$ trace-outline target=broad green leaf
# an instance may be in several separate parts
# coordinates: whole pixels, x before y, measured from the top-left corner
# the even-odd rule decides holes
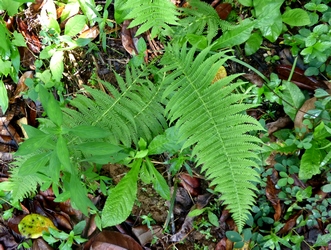
[[[21,3],[16,1],[10,0],[1,0],[0,3],[0,10],[3,10],[7,12],[9,16],[13,16],[18,13],[18,8],[23,4]]]
[[[46,153],[35,154],[37,155],[32,156],[23,162],[19,169],[19,175],[24,176],[25,176],[36,173],[46,166],[47,162],[49,161],[50,155],[51,154],[44,152]]]
[[[63,51],[56,51],[52,56],[50,61],[50,65],[49,66],[54,79],[55,80],[59,82],[61,81],[63,70],[64,72],[64,66],[63,61],[64,57],[63,55]]]
[[[98,138],[102,138],[106,137],[110,135],[110,132],[106,130],[95,126],[87,125],[81,125],[70,129],[70,132],[74,135],[82,138],[93,139]]]
[[[70,159],[69,149],[68,148],[66,139],[61,135],[60,135],[57,141],[56,148],[57,155],[60,162],[63,165],[64,169],[70,173],[73,173],[72,165]]]
[[[327,185],[323,185],[321,188],[322,191],[326,193],[331,193],[331,184],[325,184]]]
[[[283,101],[284,109],[285,113],[294,121],[297,112],[301,107],[303,104],[305,100],[305,98],[299,87],[292,83],[287,81],[283,81],[283,86],[287,87],[286,88],[281,95],[281,97],[285,100]]]
[[[315,243],[313,246],[314,247],[324,246],[328,246],[331,241],[331,233],[327,233],[329,234],[325,234],[323,235],[319,234]]]
[[[184,143],[184,141],[180,141],[179,138],[179,132],[178,128],[174,126],[169,128],[165,130],[165,133],[157,136],[153,139],[148,147],[149,153],[149,155],[161,154],[166,152],[171,154],[175,154],[175,153],[180,151]]]
[[[245,54],[249,56],[250,55],[254,54],[260,47],[262,43],[263,39],[260,33],[258,32],[256,32],[252,34],[246,42],[245,45]]]
[[[18,229],[22,236],[29,238],[35,239],[41,237],[43,233],[44,232],[48,232],[50,227],[51,228],[58,230],[57,229],[51,220],[48,218],[39,214],[28,214],[22,219],[18,225]]]
[[[7,89],[6,89],[4,84],[2,80],[0,80],[0,107],[2,111],[3,115],[7,111],[9,102],[7,91]]]
[[[120,8],[128,1],[126,0],[115,0],[114,3],[115,14],[114,14],[116,22],[116,23],[120,24],[124,21],[124,17],[128,15],[130,11],[130,9],[126,9]]]
[[[110,155],[118,152],[122,150],[123,150],[123,148],[117,145],[112,144],[107,142],[89,142],[85,143],[82,143],[74,147],[79,150],[80,150],[85,153],[93,155]]]
[[[95,10],[95,1],[93,0],[78,0],[80,7],[83,12],[86,16],[89,21],[90,19],[90,23],[92,27],[93,26],[95,22],[96,17],[98,17],[98,15],[97,11],[93,11]]]
[[[60,34],[61,33],[61,29],[59,24],[57,20],[52,17],[49,17],[49,21],[48,28],[50,29],[54,29],[57,34]],[[66,23],[66,25],[65,28],[67,25]]]
[[[321,151],[318,146],[317,143],[313,142],[312,147],[306,150],[301,159],[300,166],[299,174],[299,178],[303,180],[310,179],[312,178],[312,176],[320,173],[321,153]]]
[[[208,211],[208,219],[210,223],[217,227],[219,227],[219,224],[218,217],[213,213],[209,210]]]
[[[170,190],[168,185],[165,179],[164,178],[158,171],[148,157],[144,159],[145,160],[147,164],[149,172],[153,176],[152,179],[153,186],[154,188],[160,196],[166,200],[170,200]]]
[[[279,16],[275,21],[274,23],[268,26],[266,26],[260,27],[261,32],[263,36],[263,37],[267,38],[270,42],[275,42],[281,33],[282,31],[283,25],[281,20],[281,16],[279,14]]]
[[[190,44],[191,44],[201,50],[205,49],[208,45],[208,41],[206,36],[204,35],[188,34],[186,36]]]
[[[108,227],[117,225],[123,222],[130,214],[136,198],[137,190],[137,185],[139,170],[143,159],[137,159],[132,165],[131,169],[116,186],[116,187],[112,189],[107,199],[103,209],[101,219],[103,227]]]
[[[248,7],[252,7],[253,5],[253,0],[239,0],[239,3],[243,5],[244,6]]]
[[[49,97],[48,99],[46,111],[49,118],[53,123],[60,127],[62,125],[63,119],[63,115],[61,111],[60,105],[59,105],[58,101],[55,100],[54,96],[50,93],[49,92]]]
[[[13,38],[12,43],[12,44],[16,46],[25,47],[27,46],[26,42],[22,34],[17,32],[16,29],[13,33],[14,40]]]
[[[1,75],[1,74],[5,76],[8,76],[8,73],[9,75],[12,67],[12,65],[10,61],[5,61],[1,60],[1,57],[0,60],[0,77]]]
[[[72,17],[68,20],[68,21],[65,26],[65,29],[64,34],[69,36],[73,36],[77,35],[80,31],[82,31],[84,27],[86,24],[86,16],[82,15],[76,15]]]
[[[86,188],[82,185],[81,181],[77,176],[76,174],[72,174],[70,178],[70,183],[66,188],[70,191],[71,195],[70,196],[70,200],[74,208],[80,210],[83,214],[87,216],[88,214],[88,207],[97,210],[97,209],[92,202],[88,197]]]
[[[310,19],[308,13],[304,10],[300,8],[296,8],[294,9],[290,9],[284,12],[284,13],[282,16],[282,21],[287,24],[293,26],[300,26],[309,25],[310,23]]]
[[[218,39],[216,41],[213,45],[213,49],[217,50],[218,49],[223,48],[230,47],[241,44],[248,40],[254,27],[255,23],[255,21],[250,21],[249,19],[245,19],[239,26],[231,30],[224,32],[224,34]]]
[[[242,241],[242,237],[241,236],[238,232],[234,231],[228,231],[226,232],[226,236],[230,241],[235,242],[237,242]]]
[[[200,215],[207,209],[204,208],[202,209],[195,209],[190,212],[189,212],[188,216],[191,217],[195,217]]]
[[[23,142],[19,147],[18,151],[15,154],[15,155],[20,156],[30,154],[38,150],[39,149],[46,148],[50,148],[51,146],[55,146],[55,145],[51,139],[51,136],[53,135],[46,134],[42,134],[44,135],[39,135],[28,139]]]

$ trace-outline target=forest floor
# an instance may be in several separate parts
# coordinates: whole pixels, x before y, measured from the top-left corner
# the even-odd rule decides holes
[[[168,182],[172,192],[176,191],[174,207],[169,215],[170,201],[166,201],[149,185],[139,182],[137,198],[130,217],[122,224],[100,233],[96,226],[95,217],[86,217],[71,207],[70,202],[54,203],[54,193],[40,192],[33,197],[21,202],[22,210],[15,209],[6,202],[1,202],[0,249],[17,249],[20,245],[34,250],[41,249],[55,249],[42,238],[29,240],[20,235],[18,224],[25,215],[31,213],[41,214],[56,222],[63,231],[69,233],[78,222],[86,220],[86,226],[80,235],[88,241],[74,244],[72,249],[92,249],[92,243],[101,242],[94,249],[196,249],[233,249],[233,242],[226,237],[226,231],[236,231],[236,227],[227,210],[222,206],[221,195],[213,192],[197,166],[191,166],[193,177],[183,170],[177,175],[179,186],[175,185],[165,163],[166,156],[161,155],[151,161]],[[288,160],[284,154],[279,156],[275,154],[268,157],[266,170],[260,173],[266,184],[258,187],[262,190],[257,199],[257,203],[253,210],[255,223],[251,228],[252,233],[260,232],[261,239],[254,238],[256,244],[272,239],[274,244],[261,249],[292,249],[286,246],[286,241],[293,243],[293,249],[331,249],[331,243],[313,247],[319,235],[328,235],[330,220],[331,194],[321,190],[321,186],[330,182],[330,170],[316,176],[304,184],[295,172],[280,176],[281,170],[274,171],[274,166],[283,160]],[[125,77],[126,65],[132,57],[132,48],[135,48],[134,35],[124,36],[126,23],[121,26],[117,25],[110,29],[106,41],[106,51],[99,42],[98,49],[92,50],[78,49],[71,54],[76,60],[66,62],[68,68],[73,63],[79,64],[78,71],[69,73],[65,77],[66,97],[74,98],[84,83],[99,87],[98,79],[117,84],[114,72]],[[15,86],[8,79],[4,79],[11,97],[10,105],[6,114],[2,114],[0,132],[0,181],[5,181],[10,175],[10,163],[13,159],[11,153],[15,152],[25,136],[19,122],[25,117],[29,125],[37,125],[37,118],[41,117],[43,108],[39,104],[23,98],[19,93],[26,90],[23,84]],[[244,73],[240,78],[244,81],[250,82],[247,89],[251,86],[257,86],[266,95],[260,94],[264,98],[258,107],[247,111],[248,114],[263,122],[267,132],[261,133],[260,137],[271,142],[277,141],[273,133],[282,129],[293,130],[295,124],[287,115],[282,104],[270,101],[278,94],[264,86],[263,79],[241,64],[229,60],[225,66],[226,74]],[[269,79],[276,73],[282,79],[287,79],[290,73],[280,66],[294,61],[289,48],[280,43],[280,39],[273,43],[264,39],[260,49],[250,56],[245,55],[243,46],[237,46],[234,53],[236,57],[255,68]],[[102,174],[111,178],[113,184],[118,183],[128,170],[124,165],[109,164],[102,167]],[[27,33],[33,29],[27,6],[20,18],[16,16],[15,24],[11,29]],[[22,48],[21,55],[21,66],[30,69],[22,73],[34,71],[32,66],[35,62],[34,54]],[[293,192],[293,186],[298,186],[305,190],[309,187],[320,196],[320,200],[302,191],[301,196],[308,196],[312,199],[308,202],[306,198],[299,199]],[[145,60],[153,61],[152,44],[160,47],[164,45],[159,41],[149,41]],[[101,210],[106,197],[99,193],[90,197]],[[316,216],[316,224],[304,224],[312,213],[309,209],[318,211],[320,217]],[[205,213],[191,217],[187,214],[197,208],[205,208]],[[276,187],[279,180],[286,177],[292,179],[282,187]],[[280,191],[286,189],[286,184],[291,190],[281,199],[277,198]],[[108,19],[114,20],[113,5],[110,5]],[[301,85],[310,84],[310,79],[301,76]],[[320,76],[312,78],[327,85],[327,81]],[[34,39],[42,40],[42,35],[33,32]],[[307,97],[313,96],[313,91],[305,89]],[[249,239],[241,249],[249,249]],[[282,221],[281,226],[277,227],[274,221]],[[92,37],[96,40],[100,38],[90,31]],[[5,194],[0,190],[2,200],[5,201]],[[283,245],[277,247],[275,242],[283,242]],[[148,41],[148,34],[143,37]],[[24,28],[22,22],[29,26]],[[110,242],[109,238],[117,239]],[[294,243],[297,239],[299,246]]]

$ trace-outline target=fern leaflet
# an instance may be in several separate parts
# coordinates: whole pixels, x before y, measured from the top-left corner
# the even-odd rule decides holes
[[[124,19],[133,19],[129,27],[129,28],[141,25],[137,31],[136,35],[140,35],[150,29],[151,29],[151,37],[153,38],[161,34],[165,35],[165,34],[169,35],[173,34],[173,29],[168,25],[178,25],[178,17],[179,13],[177,10],[175,5],[168,0],[155,0],[151,1],[141,0],[128,0],[120,9],[125,10],[131,9],[128,15],[126,15]]]
[[[83,125],[91,125],[103,128],[112,134],[107,139],[112,143],[116,145],[121,142],[125,147],[130,147],[133,141],[136,144],[140,137],[144,138],[146,141],[150,141],[153,137],[161,132],[167,127],[167,123],[164,117],[164,108],[160,102],[161,96],[163,91],[162,86],[153,84],[148,78],[150,73],[148,69],[141,71],[131,66],[131,69],[127,68],[126,73],[126,83],[120,75],[116,75],[117,79],[118,89],[108,82],[102,82],[109,94],[87,86],[85,88],[92,98],[89,98],[83,95],[78,95],[71,103],[78,111],[69,108],[65,108],[65,122],[69,127],[76,123]]]
[[[202,170],[206,172],[206,177],[212,180],[211,185],[215,185],[215,190],[222,193],[222,198],[230,211],[240,231],[242,230],[247,218],[250,209],[254,202],[256,187],[253,182],[259,182],[259,176],[252,166],[257,166],[255,161],[256,151],[260,150],[259,139],[248,134],[251,132],[262,129],[259,123],[251,117],[242,113],[253,105],[237,103],[248,96],[241,94],[235,94],[231,93],[242,83],[229,84],[237,75],[225,78],[211,85],[211,83],[219,68],[229,57],[224,56],[224,51],[209,57],[210,48],[206,48],[198,54],[194,48],[187,51],[186,45],[182,48],[175,46],[167,46],[165,55],[160,62],[165,66],[163,72],[173,72],[166,75],[164,83],[167,87],[163,97],[165,97],[176,91],[168,103],[166,110],[168,116],[172,122],[176,120],[182,139],[188,139],[183,148],[194,145],[193,153],[198,157],[198,164],[202,164]]]

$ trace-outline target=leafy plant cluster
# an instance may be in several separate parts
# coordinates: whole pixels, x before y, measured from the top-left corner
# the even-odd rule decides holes
[[[93,49],[94,45],[89,39],[76,37],[84,25],[98,23],[100,27],[113,26],[107,18],[109,0],[102,11],[98,6],[75,1],[71,3],[82,10],[82,14],[70,18],[62,32],[54,12],[50,12],[49,22],[42,27],[43,49],[35,63],[36,69],[35,79],[27,79],[26,84],[30,87],[25,96],[41,102],[47,117],[39,120],[39,128],[24,126],[29,137],[19,146],[9,181],[0,184],[1,189],[11,191],[11,202],[16,208],[21,200],[34,194],[39,187],[43,190],[52,187],[58,202],[70,199],[73,206],[86,214],[97,213],[96,221],[100,228],[115,225],[122,222],[130,213],[136,197],[138,180],[152,184],[157,192],[165,199],[170,199],[170,191],[167,182],[151,161],[151,156],[166,153],[172,156],[170,171],[173,176],[178,172],[188,158],[193,159],[214,188],[215,192],[222,194],[221,199],[230,211],[239,229],[239,233],[229,232],[226,236],[236,242],[236,247],[241,247],[251,239],[251,248],[266,247],[280,249],[280,243],[290,248],[292,243],[298,249],[303,239],[295,234],[295,229],[282,238],[278,233],[285,224],[274,221],[270,216],[272,209],[265,199],[259,207],[254,206],[256,198],[260,197],[259,188],[265,186],[265,179],[260,180],[260,174],[265,177],[272,173],[260,169],[261,140],[254,134],[263,129],[259,122],[245,114],[246,110],[260,104],[263,97],[284,105],[285,111],[293,121],[307,96],[288,80],[282,82],[274,75],[271,82],[279,98],[266,88],[261,88],[252,104],[247,104],[252,96],[235,91],[245,83],[236,80],[239,74],[232,75],[215,81],[215,76],[222,65],[229,60],[236,60],[227,49],[242,44],[246,55],[252,55],[259,49],[264,38],[272,43],[294,26],[304,26],[297,36],[286,35],[284,43],[292,46],[292,50],[303,55],[306,63],[322,72],[328,72],[327,57],[329,50],[330,23],[315,24],[326,21],[330,9],[325,7],[328,1],[312,1],[305,5],[306,10],[295,8],[282,9],[286,0],[243,0],[237,1],[248,9],[250,17],[243,20],[236,16],[236,23],[220,19],[215,10],[204,2],[192,0],[189,8],[177,8],[168,1],[160,0],[150,1],[116,0],[114,4],[116,22],[133,19],[129,27],[139,26],[137,36],[151,29],[151,37],[158,37],[165,45],[163,53],[158,59],[147,65],[143,64],[140,55],[132,59],[126,69],[125,76],[116,75],[116,84],[98,80],[104,87],[104,91],[87,85],[72,101],[64,98],[63,76],[67,54],[74,49]],[[326,91],[318,90],[315,94],[317,101],[304,122],[305,126],[294,131],[287,130],[276,133],[279,141],[266,147],[264,155],[274,151],[284,155],[275,167],[281,177],[277,183],[280,199],[296,197],[292,210],[288,209],[288,217],[296,208],[315,210],[313,216],[299,219],[297,227],[315,224],[314,220],[327,218],[326,209],[330,202],[321,205],[309,190],[294,188],[292,174],[297,174],[304,182],[315,175],[328,173],[331,156],[329,152],[331,130],[329,113],[330,99]],[[0,72],[2,78],[9,76],[17,82],[19,69],[17,46],[23,46],[23,37],[18,33],[10,33],[1,21],[0,34],[6,42],[0,45],[0,60],[5,61],[6,69]],[[101,166],[108,163],[120,163],[131,169],[115,187],[110,187],[108,178],[100,175]],[[88,198],[87,193],[99,191],[108,198],[101,213]],[[3,111],[7,109],[7,95],[4,86],[0,85],[0,104]],[[256,226],[262,227],[266,224],[272,228],[263,235],[250,229]],[[48,239],[69,237],[72,242],[75,238],[75,233],[64,236],[53,231]],[[218,225],[211,209],[205,209],[212,225]],[[100,40],[102,47],[106,48],[106,34],[101,31]],[[15,11],[3,3],[0,8],[14,15]],[[330,236],[327,235],[315,244],[323,245]],[[303,200],[311,201],[311,206],[298,204]],[[60,101],[54,98],[53,90],[57,91]],[[188,151],[190,156],[185,158],[181,152]],[[147,48],[141,38],[139,47]],[[330,190],[330,184],[324,184],[323,189]],[[65,19],[70,14],[65,12],[61,18]]]

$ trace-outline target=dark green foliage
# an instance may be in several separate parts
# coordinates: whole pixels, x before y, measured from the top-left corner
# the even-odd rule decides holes
[[[233,94],[233,92],[241,83],[229,84],[237,75],[225,78],[211,85],[218,68],[228,59],[222,52],[208,58],[209,47],[198,54],[194,48],[187,51],[186,45],[181,49],[177,46],[168,46],[161,62],[165,66],[162,71],[168,73],[163,83],[168,86],[163,97],[174,94],[167,105],[166,112],[171,122],[176,121],[181,139],[188,139],[182,148],[194,146],[193,153],[198,157],[198,164],[202,164],[202,169],[205,173],[207,178],[212,180],[211,186],[215,186],[215,190],[222,193],[222,198],[232,214],[241,231],[250,209],[254,202],[256,186],[254,182],[259,182],[259,175],[252,167],[257,165],[254,160],[257,156],[256,152],[261,149],[258,145],[260,139],[247,133],[262,129],[259,122],[243,113],[252,106],[238,103],[248,96],[240,94]]]

